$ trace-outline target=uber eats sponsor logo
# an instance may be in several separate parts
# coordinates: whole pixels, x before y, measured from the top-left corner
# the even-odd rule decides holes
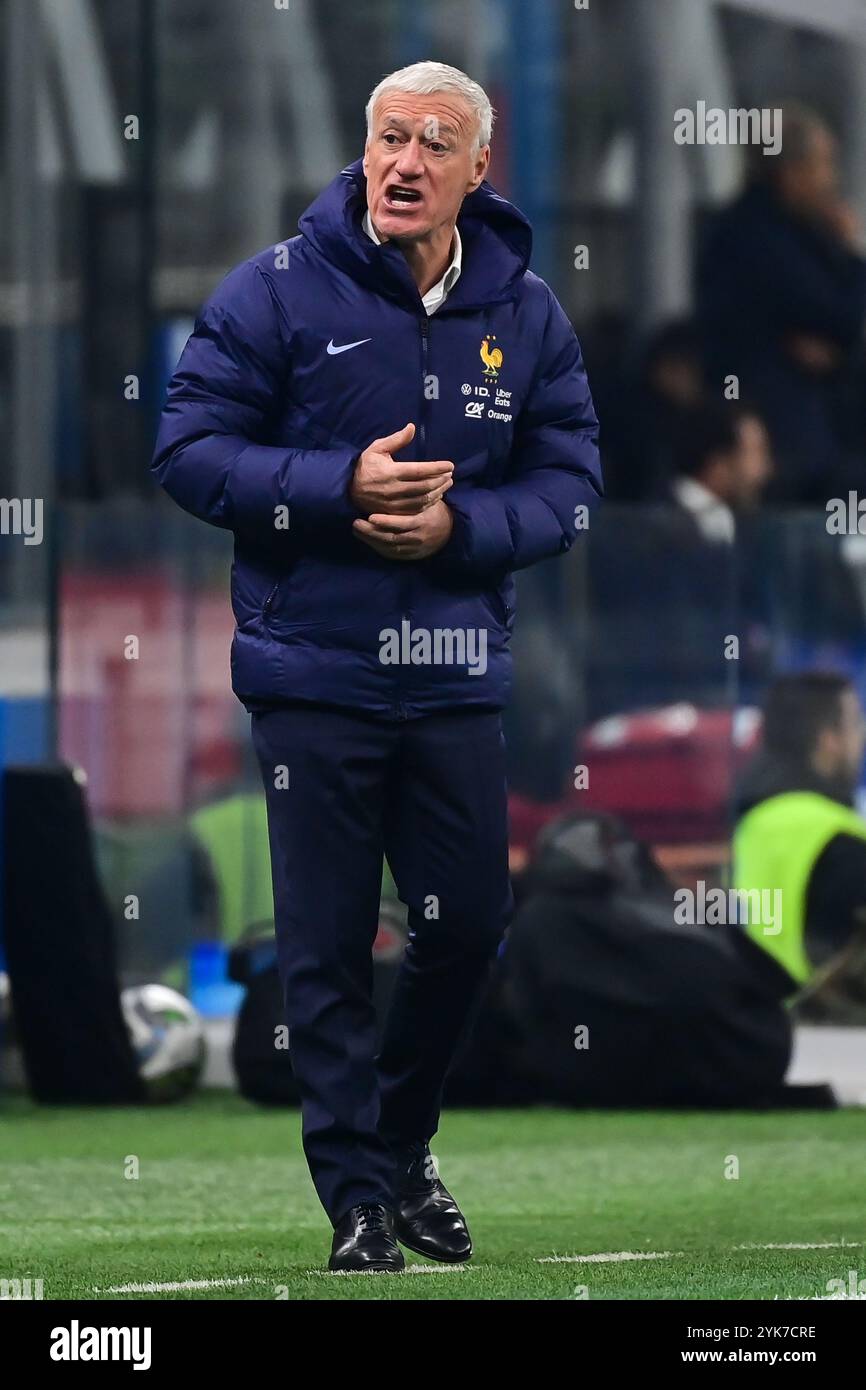
[[[60,1326],[51,1329],[50,1358],[56,1361],[132,1361],[134,1370],[148,1370],[151,1365],[151,1345],[152,1329],[148,1327],[107,1327],[81,1326],[77,1319],[73,1319],[68,1327]]]
[[[412,628],[409,619],[404,618],[399,629],[387,628],[380,631],[379,661],[384,665],[448,665],[467,666],[469,675],[483,675],[487,668],[487,629],[464,628],[442,629]]]
[[[674,893],[674,923],[681,925],[719,925],[732,924],[760,926],[764,935],[777,935],[782,929],[782,889],[724,889],[720,887],[708,887],[705,881],[698,879],[694,890],[683,888]]]

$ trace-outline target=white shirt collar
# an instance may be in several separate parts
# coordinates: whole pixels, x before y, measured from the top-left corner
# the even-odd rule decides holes
[[[455,225],[452,259],[444,274],[438,282],[432,286],[421,299],[428,316],[432,315],[444,302],[460,275],[462,268],[462,244],[459,232]],[[371,240],[378,245],[382,244],[373,226],[368,208],[364,214],[363,229]]]
[[[690,512],[704,539],[708,541],[732,543],[735,539],[736,529],[734,513],[720,498],[696,479],[686,474],[674,479],[673,492],[676,500],[685,509]]]

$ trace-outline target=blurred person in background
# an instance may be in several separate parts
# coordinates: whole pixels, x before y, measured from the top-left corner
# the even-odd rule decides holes
[[[767,430],[757,414],[733,402],[704,402],[698,406],[681,412],[672,449],[674,475],[669,486],[669,497],[680,512],[685,514],[701,538],[707,542],[733,544],[736,537],[737,518],[751,511],[758,505],[772,475],[773,465]]]
[[[683,585],[681,593],[683,631],[690,631],[687,655],[709,673],[715,668],[729,634],[739,634],[738,685],[740,699],[749,700],[767,677],[771,654],[772,606],[766,568],[752,561],[764,538],[758,507],[774,471],[767,430],[756,411],[737,402],[705,400],[698,406],[682,413],[672,451],[674,473],[667,496],[674,506],[674,528],[680,539],[675,546]]]
[[[797,503],[823,502],[861,474],[866,452],[864,397],[863,337],[866,318],[866,250],[855,213],[840,195],[837,142],[824,120],[808,109],[789,103],[783,107],[781,152],[765,156],[762,146],[749,146],[750,176],[746,189],[735,202],[712,219],[699,260],[697,276],[698,308],[709,382],[720,390],[726,377],[737,375],[741,392],[757,405],[768,426],[778,466],[769,494],[775,500]]]
[[[316,1190],[334,1228],[330,1269],[395,1271],[405,1268],[397,1240],[427,1257],[457,1263],[473,1253],[467,1223],[429,1156],[446,1073],[476,1006],[511,913],[502,711],[510,685],[515,571],[571,548],[579,518],[601,495],[596,418],[575,332],[548,286],[528,270],[532,233],[526,218],[486,183],[493,113],[484,91],[457,69],[425,61],[383,78],[369,98],[365,157],[342,171],[303,215],[296,239],[270,248],[234,270],[205,306],[170,385],[154,461],[158,481],[189,512],[235,533],[233,688],[250,713],[267,797],[278,951],[294,1071],[302,1099],[304,1148]],[[409,935],[378,1056],[370,955],[378,924],[383,851],[409,914]],[[443,657],[416,645],[419,637],[459,639]]]
[[[866,1010],[866,822],[852,806],[862,772],[866,726],[857,692],[846,676],[830,672],[808,672],[780,677],[771,687],[765,703],[762,747],[738,788],[732,881],[738,890],[781,892],[781,930],[754,920],[733,935],[762,976],[776,979],[785,996],[824,991],[859,1007],[861,1020]]]
[[[674,452],[684,418],[700,404],[705,392],[700,338],[694,323],[688,319],[675,319],[664,324],[651,335],[642,350],[637,370],[623,372],[613,363],[598,375],[593,369],[594,398],[605,421],[603,448],[607,497],[615,500],[631,502],[657,499],[669,486],[674,466]]]
[[[710,707],[729,703],[731,668],[724,655],[729,634],[738,634],[737,680],[746,699],[766,679],[769,661],[770,600],[766,568],[749,562],[762,537],[758,504],[773,468],[767,433],[757,413],[734,402],[701,400],[687,406],[685,397],[670,431],[667,466],[671,476],[652,503],[635,509],[628,526],[608,541],[606,533],[590,537],[599,626],[588,657],[593,677],[606,658],[603,632],[612,627],[630,658],[629,694],[636,707],[687,700]],[[645,594],[653,594],[654,622],[646,623]]]
[[[737,402],[704,399],[695,407],[682,411],[671,449],[673,473],[666,496],[673,505],[672,561],[680,578],[679,598],[681,631],[686,638],[683,654],[710,685],[731,633],[738,635],[737,679],[740,699],[748,701],[766,680],[771,659],[772,601],[766,566],[753,563],[764,536],[759,505],[773,476],[774,464],[767,430],[756,410]]]

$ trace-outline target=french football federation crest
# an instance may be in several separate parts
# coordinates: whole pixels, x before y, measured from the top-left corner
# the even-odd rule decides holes
[[[488,335],[482,340],[480,355],[485,365],[483,374],[489,378],[496,378],[502,365],[503,359],[503,353],[500,347],[491,348],[491,343],[495,342],[495,335]]]

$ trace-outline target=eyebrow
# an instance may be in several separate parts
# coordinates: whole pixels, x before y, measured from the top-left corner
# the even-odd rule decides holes
[[[385,116],[380,123],[382,127],[392,126],[404,132],[410,129],[408,123],[397,117],[389,117]],[[437,127],[438,133],[446,133],[453,136],[458,136],[460,131],[446,122],[441,122],[437,121]]]

